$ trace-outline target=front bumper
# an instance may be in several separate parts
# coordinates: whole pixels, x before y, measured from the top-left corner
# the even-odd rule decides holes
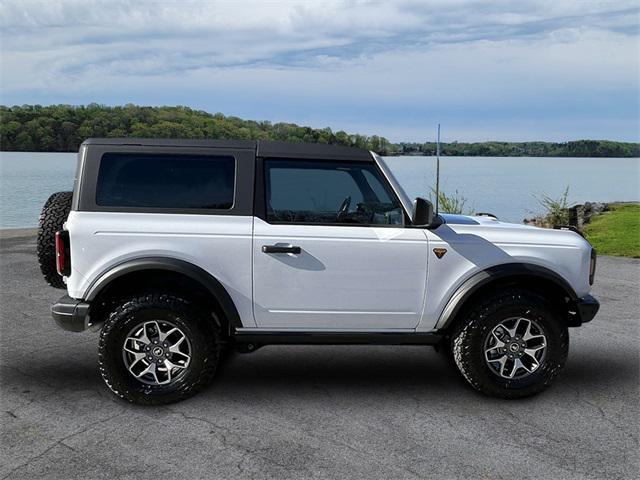
[[[581,298],[576,301],[576,307],[579,318],[581,323],[586,323],[592,320],[595,316],[599,310],[600,306],[598,300],[591,295],[587,295]]]
[[[58,326],[67,331],[80,332],[85,330],[89,327],[88,318],[89,303],[65,295],[58,300],[51,308],[52,317]]]

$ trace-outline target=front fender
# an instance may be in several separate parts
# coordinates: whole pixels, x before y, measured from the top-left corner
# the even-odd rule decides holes
[[[435,329],[444,329],[449,326],[466,302],[470,298],[483,287],[491,283],[509,278],[526,277],[545,281],[554,284],[572,302],[578,302],[578,296],[569,283],[559,275],[548,268],[537,265],[525,263],[510,263],[491,267],[476,273],[469,278],[455,291],[446,304],[438,319]]]

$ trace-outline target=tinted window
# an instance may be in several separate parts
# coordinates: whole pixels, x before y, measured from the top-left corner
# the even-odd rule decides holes
[[[390,191],[373,164],[359,163],[290,160],[267,160],[265,164],[267,217],[268,221],[278,223],[362,224],[371,225],[401,225],[403,221],[403,212],[395,197]]]
[[[96,202],[99,206],[201,209],[229,209],[233,206],[235,169],[235,161],[233,157],[225,156],[216,156],[165,154],[108,153],[102,156],[99,170],[96,194]]]

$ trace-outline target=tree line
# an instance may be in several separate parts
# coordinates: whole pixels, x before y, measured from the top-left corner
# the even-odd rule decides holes
[[[441,143],[441,153],[445,156],[496,156],[517,157],[521,156],[532,157],[640,157],[640,143],[635,143],[604,140],[578,140],[559,143],[535,141],[529,142],[499,142],[495,141],[472,143]],[[404,143],[395,144],[396,154],[407,155],[436,155],[436,142],[416,143]]]
[[[77,151],[79,144],[88,137],[131,137],[154,138],[221,139],[255,139],[334,144],[351,146],[372,150],[383,155],[434,155],[436,150],[435,142],[417,143],[391,143],[383,136],[354,134],[327,128],[318,129],[291,123],[247,120],[218,113],[214,114],[181,106],[173,107],[149,107],[130,105],[112,107],[96,104],[83,106],[57,105],[44,106],[38,105],[0,106],[0,148],[4,151],[33,151],[66,152]],[[566,156],[589,157],[640,157],[640,144],[593,140],[582,140],[565,143],[532,142],[441,143],[442,154],[450,156]]]

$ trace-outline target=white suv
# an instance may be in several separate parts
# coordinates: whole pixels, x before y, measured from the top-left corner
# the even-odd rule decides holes
[[[212,378],[225,347],[247,352],[268,344],[384,344],[433,345],[451,353],[458,368],[472,386],[489,395],[512,398],[535,394],[549,385],[567,360],[568,328],[592,320],[599,303],[588,294],[595,270],[595,251],[576,231],[545,229],[503,223],[490,216],[435,215],[428,200],[410,200],[380,157],[370,152],[347,147],[255,141],[89,139],[81,145],[74,191],[55,194],[44,207],[39,236],[39,256],[44,276],[53,286],[65,287],[69,293],[52,306],[53,317],[62,328],[73,331],[100,329],[99,360],[102,378],[116,395],[140,404],[160,404],[180,400],[197,392]]]

